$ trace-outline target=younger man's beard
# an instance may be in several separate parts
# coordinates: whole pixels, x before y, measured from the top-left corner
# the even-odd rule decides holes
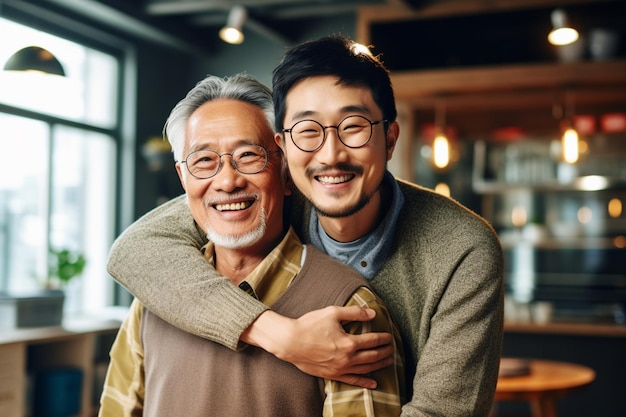
[[[363,193],[360,198],[358,202],[354,205],[346,208],[342,210],[331,211],[322,209],[318,206],[311,200],[309,200],[316,210],[319,215],[330,218],[343,218],[351,216],[357,213],[365,207],[370,201],[372,197],[380,190],[382,185],[384,181],[384,176],[374,190],[369,194]]]
[[[356,205],[349,207],[344,210],[340,211],[328,211],[324,210],[317,206],[311,201],[315,208],[318,214],[325,217],[334,218],[339,218],[348,217],[356,213],[366,206],[370,200],[370,196],[363,194],[361,198]]]

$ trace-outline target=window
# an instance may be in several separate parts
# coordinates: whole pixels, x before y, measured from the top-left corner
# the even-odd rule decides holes
[[[40,289],[47,274],[49,249],[68,249],[82,253],[88,261],[81,278],[71,281],[66,288],[66,312],[86,311],[112,304],[113,285],[106,271],[106,258],[115,234],[117,190],[116,184],[120,123],[118,119],[119,97],[120,60],[113,55],[0,18],[0,63],[4,63],[16,51],[27,46],[36,45],[48,49],[61,61],[67,77],[33,73],[0,71],[0,190],[0,291],[32,291]]]

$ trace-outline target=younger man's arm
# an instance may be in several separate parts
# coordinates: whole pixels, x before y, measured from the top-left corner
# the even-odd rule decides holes
[[[389,346],[391,335],[384,333],[371,333],[360,335],[348,335],[341,327],[342,322],[371,320],[373,316],[371,311],[355,307],[349,308],[333,307],[309,313],[296,320],[283,317],[269,310],[265,305],[234,286],[228,279],[220,276],[201,254],[200,249],[206,242],[206,236],[195,223],[186,203],[185,196],[180,196],[156,208],[135,222],[118,237],[111,248],[107,268],[111,276],[125,287],[149,309],[173,325],[198,336],[214,341],[234,350],[242,347],[240,341],[256,345],[312,375],[372,388],[373,380],[359,375],[369,373],[389,364],[393,349]]]
[[[268,307],[238,289],[226,278],[218,274],[201,253],[200,249],[207,241],[203,231],[196,225],[183,195],[160,206],[145,215],[124,231],[115,241],[110,251],[107,269],[110,275],[125,287],[149,309],[170,323],[188,332],[219,343],[231,349],[238,348],[240,335]]]

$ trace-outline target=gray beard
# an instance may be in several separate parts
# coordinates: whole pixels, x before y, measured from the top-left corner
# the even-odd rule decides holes
[[[266,222],[266,213],[264,209],[262,209],[261,216],[261,220],[259,226],[253,230],[240,235],[227,235],[219,234],[208,225],[206,228],[208,241],[212,241],[214,245],[228,249],[241,249],[249,247],[258,242],[262,238],[265,233],[267,225]]]

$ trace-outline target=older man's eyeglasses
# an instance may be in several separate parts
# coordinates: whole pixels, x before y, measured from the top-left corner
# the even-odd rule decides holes
[[[326,138],[326,129],[331,128],[335,128],[339,139],[344,145],[350,148],[359,148],[365,146],[371,138],[374,125],[382,123],[386,124],[388,120],[371,121],[364,116],[356,115],[345,117],[337,126],[324,126],[317,121],[308,119],[299,121],[293,125],[290,129],[283,129],[283,133],[289,133],[294,145],[303,151],[308,152],[316,151],[322,147]]]
[[[185,160],[180,162],[186,165],[191,175],[199,179],[207,179],[216,175],[222,167],[222,157],[228,155],[230,159],[231,166],[240,173],[245,174],[255,174],[260,172],[267,166],[269,153],[278,153],[281,151],[269,151],[259,145],[245,145],[235,148],[232,152],[220,154],[212,150],[200,150],[190,153]]]

